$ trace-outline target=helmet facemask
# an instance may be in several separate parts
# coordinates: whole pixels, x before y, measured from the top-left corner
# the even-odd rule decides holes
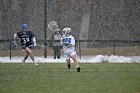
[[[23,31],[28,31],[28,24],[22,24],[21,27]]]
[[[64,32],[62,33],[66,36],[69,36],[71,31],[71,28],[66,27],[62,30]]]

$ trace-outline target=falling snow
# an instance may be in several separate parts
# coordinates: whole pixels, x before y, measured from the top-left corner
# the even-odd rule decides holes
[[[8,39],[13,39],[13,34],[21,30],[20,26],[23,22],[29,24],[29,29],[34,32],[36,36],[39,43],[43,46],[44,42],[38,40],[45,40],[44,35],[44,34],[47,36],[46,39],[50,39],[52,32],[47,28],[47,24],[52,21],[56,21],[60,30],[61,31],[64,27],[68,26],[72,28],[72,33],[78,41],[79,39],[90,40],[95,40],[92,42],[87,42],[81,43],[82,48],[89,48],[112,47],[116,47],[120,46],[123,47],[127,47],[134,46],[134,48],[140,45],[140,0],[1,0],[0,5],[0,51],[3,50],[9,50],[9,41],[5,41]],[[138,51],[131,51],[134,53],[125,55],[133,55],[140,55],[139,48]],[[104,56],[103,59],[109,61],[108,57]],[[46,9],[46,17],[45,15],[45,11]],[[45,23],[45,17],[47,22]],[[115,55],[113,58],[117,58]],[[41,50],[43,49],[39,48],[41,52]],[[46,8],[45,9],[45,4],[46,4]],[[7,53],[8,57],[9,53]],[[97,39],[97,42],[93,42],[96,41]],[[111,55],[109,58],[112,57]],[[20,48],[17,49],[20,50]],[[46,35],[45,33],[46,30]]]

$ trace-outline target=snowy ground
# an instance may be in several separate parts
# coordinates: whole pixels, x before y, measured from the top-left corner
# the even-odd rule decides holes
[[[78,56],[78,59],[79,63],[100,63],[104,62],[111,63],[140,63],[140,56],[124,56],[126,57],[122,56],[116,56],[112,55],[110,56],[97,55],[95,56],[82,56],[81,60]],[[65,63],[65,61],[64,57],[61,57],[61,59],[53,59],[53,57],[51,56],[47,56],[49,57],[45,58],[42,56],[37,56],[35,57],[38,64],[39,63]],[[11,61],[9,57],[0,57],[0,63],[21,63],[21,61],[23,58],[23,56],[15,56],[17,57],[13,57],[12,56]],[[30,58],[28,58],[27,62],[30,62],[28,63],[32,62]]]

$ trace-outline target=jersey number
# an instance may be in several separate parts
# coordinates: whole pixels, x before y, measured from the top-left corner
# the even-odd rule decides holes
[[[22,38],[22,40],[24,44],[28,42],[29,42],[29,38],[28,37],[26,38]]]
[[[71,43],[71,38],[64,38],[64,42],[67,43]]]

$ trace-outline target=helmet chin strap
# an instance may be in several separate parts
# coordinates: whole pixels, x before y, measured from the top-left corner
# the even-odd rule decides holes
[[[30,31],[26,28],[22,28],[23,31]]]
[[[64,35],[66,35],[66,37],[70,36],[70,34],[68,33]]]

